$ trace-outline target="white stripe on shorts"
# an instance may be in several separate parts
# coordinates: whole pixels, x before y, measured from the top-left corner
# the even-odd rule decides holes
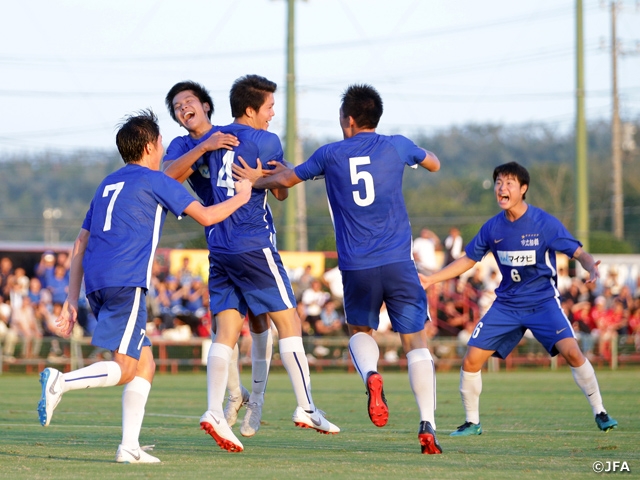
[[[141,287],[136,287],[134,302],[132,308],[122,339],[120,345],[118,349],[118,353],[126,355],[127,353],[137,318],[139,310],[140,303]]]
[[[265,255],[267,262],[275,280],[283,302],[289,308],[294,308],[290,300],[283,280],[277,265],[275,261],[272,253],[269,248],[265,248],[262,250]]]

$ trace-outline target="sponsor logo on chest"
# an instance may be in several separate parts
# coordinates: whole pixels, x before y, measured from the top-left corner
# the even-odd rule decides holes
[[[504,251],[498,250],[497,252],[499,261],[502,265],[511,266],[516,266],[536,265],[536,250]]]

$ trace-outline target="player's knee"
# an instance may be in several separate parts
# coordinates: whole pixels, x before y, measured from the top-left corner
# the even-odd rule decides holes
[[[250,316],[250,320],[249,324],[251,333],[260,334],[268,330],[270,326],[268,318],[266,314],[262,314],[255,316]]]
[[[129,368],[123,369],[122,368],[121,366],[121,377],[119,383],[121,385],[131,382],[136,375],[136,371],[137,370]]]

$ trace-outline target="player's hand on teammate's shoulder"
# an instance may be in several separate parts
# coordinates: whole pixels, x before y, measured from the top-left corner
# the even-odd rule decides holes
[[[202,144],[207,151],[211,151],[220,149],[224,149],[231,150],[239,145],[239,141],[235,136],[231,134],[227,134],[220,132],[215,132],[206,139]]]
[[[252,185],[251,181],[245,179],[241,179],[233,183],[236,191],[236,196],[240,196],[246,204],[249,200],[251,195]]]
[[[282,171],[287,170],[293,169],[293,165],[288,163],[288,161],[286,165],[282,163],[275,160],[268,161],[267,165],[271,167],[271,169],[265,170],[263,172],[264,177],[274,175]]]

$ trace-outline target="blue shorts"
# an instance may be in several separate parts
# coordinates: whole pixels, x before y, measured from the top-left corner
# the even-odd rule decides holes
[[[276,312],[296,307],[296,302],[291,284],[283,265],[279,253],[273,248],[263,248],[265,249],[235,254],[210,253],[209,257],[210,269],[209,281],[210,309],[213,315],[228,309],[236,309],[244,316],[249,308],[255,316],[269,312]]]
[[[473,346],[481,349],[495,351],[493,356],[505,359],[521,340],[526,330],[530,329],[534,336],[552,356],[557,355],[556,343],[565,338],[575,338],[573,327],[561,308],[559,302],[555,297],[546,301],[541,302],[539,306],[529,309],[514,309],[503,306],[496,302],[491,307],[478,323],[468,343],[469,346]]]
[[[151,346],[151,342],[145,334],[147,321],[146,300],[145,290],[139,287],[111,287],[94,291],[86,296],[97,320],[97,324],[93,333],[92,345],[120,353],[139,360],[142,346]]]
[[[344,305],[346,320],[349,325],[369,327],[373,329],[378,329],[380,312],[383,301],[386,305],[393,329],[397,332],[404,334],[414,333],[423,330],[426,321],[430,320],[428,313],[426,294],[420,283],[414,261],[410,260],[405,262],[395,263],[367,269],[341,271],[344,289]]]

